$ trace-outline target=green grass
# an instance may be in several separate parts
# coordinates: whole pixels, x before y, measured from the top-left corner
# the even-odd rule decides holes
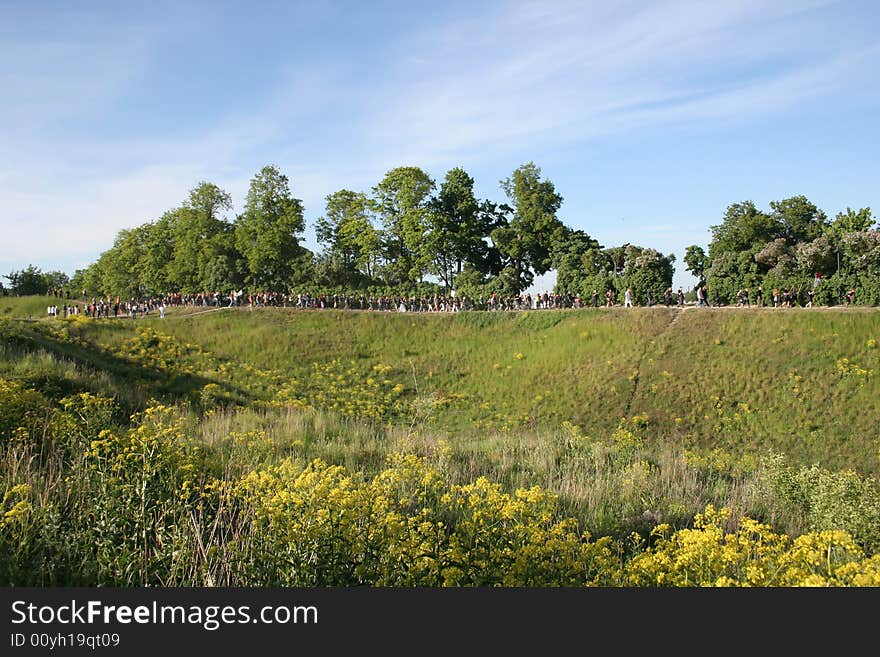
[[[227,311],[165,321],[151,320],[152,325],[225,358],[301,377],[312,364],[337,359],[392,365],[397,380],[404,382],[410,393],[453,400],[436,412],[432,425],[455,435],[480,435],[485,431],[557,426],[568,420],[595,437],[609,434],[624,416],[644,419],[651,441],[704,449],[721,448],[743,454],[773,450],[785,453],[793,462],[879,473],[880,423],[880,313],[870,310],[687,310],[673,323],[677,311],[660,308],[514,313],[477,313],[435,316],[271,309]],[[109,342],[123,338],[108,326],[98,339]]]
[[[595,438],[609,436],[623,418],[636,419],[650,444],[705,451],[717,448],[741,455],[782,451],[793,464],[853,470],[872,475],[880,473],[880,346],[880,313],[872,310],[599,309],[439,315],[243,308],[201,313],[173,308],[165,319],[58,322],[44,320],[37,325],[64,326],[75,343],[39,334],[32,348],[64,359],[80,373],[68,378],[97,379],[104,394],[115,388],[126,408],[135,409],[152,396],[163,401],[196,400],[206,384],[219,385],[227,398],[246,404],[251,400],[272,400],[281,382],[291,379],[310,385],[313,366],[337,360],[362,372],[379,363],[392,367],[387,377],[403,386],[413,409],[394,418],[400,426],[423,424],[475,450],[493,454],[498,444],[485,436],[556,428],[568,421]],[[123,352],[132,341],[135,327],[150,327],[195,350],[168,360],[186,367],[179,370],[158,369],[147,361],[131,361]],[[40,365],[14,361],[0,367],[35,382]]]
[[[30,311],[47,299],[9,300],[0,321],[0,489],[4,496],[0,541],[13,558],[0,561],[4,581],[54,583],[201,583],[250,581],[239,571],[267,540],[243,512],[228,510],[216,493],[256,475],[258,479],[289,458],[299,469],[316,459],[344,467],[356,483],[387,473],[389,458],[404,453],[422,456],[452,485],[469,485],[483,477],[511,492],[538,486],[556,495],[560,512],[592,536],[612,538],[621,557],[634,550],[633,531],[647,540],[657,523],[687,529],[709,504],[731,510],[728,529],[748,515],[792,536],[825,529],[845,529],[870,555],[880,550],[880,491],[877,487],[880,312],[866,310],[614,309],[434,315],[338,311],[170,309],[167,318],[100,320],[31,318]],[[220,550],[210,568],[203,558],[202,540]]]
[[[59,317],[61,313],[61,308],[65,303],[69,306],[77,303],[76,301],[47,296],[26,296],[22,297],[0,296],[0,319],[47,319],[47,307],[52,304],[59,306]]]
[[[628,315],[622,312],[584,311],[442,315],[407,315],[324,311],[314,312],[268,309],[219,313],[153,324],[185,341],[194,342],[223,357],[300,376],[314,364],[335,360],[390,364],[397,378],[415,394],[440,398],[457,397],[437,414],[436,425],[454,431],[466,431],[475,427],[504,429],[518,426],[557,425],[565,419],[595,427],[597,431],[612,430],[625,412],[634,386],[629,377],[636,368],[645,338],[663,330],[672,318],[666,310]],[[101,340],[119,339],[106,333]]]
[[[640,368],[640,382],[632,407],[633,412],[647,415],[653,432],[662,437],[674,437],[692,446],[718,447],[743,453],[773,450],[783,452],[802,464],[819,463],[832,469],[852,468],[877,473],[880,437],[880,314],[875,311],[812,311],[803,309],[769,311],[691,310],[668,331],[656,338]]]

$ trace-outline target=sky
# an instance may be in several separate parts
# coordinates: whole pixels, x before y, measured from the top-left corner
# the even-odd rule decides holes
[[[803,194],[831,217],[848,207],[880,209],[880,2],[868,1],[599,1],[297,2],[100,2],[0,1],[0,274],[32,265],[73,275],[111,246],[118,231],[152,221],[183,202],[199,181],[211,181],[230,193],[235,205],[228,218],[241,210],[250,180],[265,164],[278,166],[305,207],[305,245],[317,251],[313,225],[323,212],[327,195],[344,188],[367,192],[393,167],[418,165],[439,184],[449,169],[462,166],[475,180],[477,198],[504,201],[499,182],[524,163],[533,161],[564,199],[558,215],[569,227],[583,230],[607,247],[631,243],[676,255],[675,287],[694,285],[682,259],[688,244],[707,246],[728,205],[750,199],[765,210],[771,201]],[[553,273],[537,278],[533,290],[552,289]]]

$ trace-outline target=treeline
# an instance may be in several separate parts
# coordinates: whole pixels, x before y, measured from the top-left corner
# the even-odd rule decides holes
[[[0,281],[0,294],[5,295],[10,293],[18,296],[37,295],[47,294],[52,295],[66,293],[70,290],[70,277],[65,273],[60,271],[42,272],[40,268],[30,264],[24,269],[12,272],[4,276],[10,284],[8,288]]]
[[[531,162],[521,166],[500,183],[503,202],[476,198],[473,178],[461,168],[452,168],[439,184],[417,166],[392,168],[369,192],[342,189],[327,196],[324,212],[313,225],[320,250],[315,254],[301,243],[305,226],[303,202],[293,196],[288,178],[276,166],[265,166],[250,182],[242,213],[231,219],[225,216],[232,208],[231,196],[212,182],[202,182],[192,189],[184,202],[155,220],[118,233],[114,245],[86,269],[78,271],[68,285],[78,294],[142,297],[178,292],[192,293],[240,290],[257,291],[331,293],[365,292],[406,295],[455,292],[464,296],[517,295],[529,287],[537,276],[556,268],[561,274],[556,291],[567,294],[588,294],[594,284],[622,291],[632,285],[643,295],[650,287],[657,299],[671,283],[673,257],[632,245],[606,249],[584,232],[567,227],[557,215],[563,200],[552,182],[543,177],[540,168]],[[577,258],[586,248],[608,262],[601,279],[582,271]]]
[[[832,220],[803,195],[770,202],[768,211],[759,210],[751,200],[729,205],[721,223],[711,227],[712,237],[707,253],[697,245],[688,246],[684,259],[688,270],[707,285],[710,297],[715,303],[726,304],[734,301],[739,290],[754,290],[763,285],[765,299],[772,289],[799,290],[813,288],[815,305],[833,305],[842,303],[848,291],[853,290],[857,305],[880,305],[880,235],[869,207],[855,211],[848,207]]]
[[[119,232],[113,245],[96,262],[69,278],[59,271],[43,274],[34,267],[7,275],[14,295],[65,289],[93,296],[153,297],[173,293],[228,293],[234,291],[328,294],[422,295],[455,293],[466,297],[515,296],[530,287],[536,276],[556,270],[555,293],[589,298],[595,290],[602,299],[608,289],[618,303],[629,287],[637,304],[662,297],[672,284],[675,256],[632,244],[606,248],[585,232],[569,227],[558,217],[563,198],[535,164],[529,161],[500,182],[503,201],[476,198],[473,179],[462,167],[449,170],[439,185],[420,167],[394,167],[368,192],[343,189],[326,196],[324,211],[313,226],[320,249],[314,253],[301,243],[305,224],[303,202],[293,196],[288,178],[276,166],[265,166],[251,179],[242,213],[230,218],[232,196],[211,182],[199,182],[181,205],[136,228]],[[840,304],[848,290],[854,289],[856,304],[880,304],[880,238],[870,208],[840,212],[832,221],[803,195],[771,202],[769,212],[760,211],[751,200],[729,205],[720,224],[712,226],[708,254],[698,245],[686,247],[685,266],[707,288],[713,304],[734,303],[739,291],[763,286],[765,299],[772,289],[814,288],[816,305]]]

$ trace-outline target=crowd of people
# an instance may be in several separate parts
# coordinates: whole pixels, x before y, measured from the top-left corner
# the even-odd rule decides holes
[[[557,309],[575,309],[589,307],[600,307],[600,294],[595,288],[587,300],[577,293],[561,293],[547,292],[532,294],[528,292],[518,295],[502,295],[495,293],[473,297],[436,294],[419,296],[322,294],[299,293],[295,294],[264,293],[248,294],[242,301],[251,307],[272,306],[305,309],[346,309],[384,311],[425,312],[491,311],[507,311]],[[664,292],[664,303],[668,306],[685,304],[685,295],[680,287],[676,296],[670,287]],[[604,294],[603,307],[613,307],[617,304],[615,291],[607,289]],[[648,306],[656,305],[649,290],[645,299]],[[632,290],[628,289],[625,297],[631,300]]]
[[[759,285],[753,292],[747,287],[738,289],[736,296],[736,307],[750,307],[754,305],[758,307],[788,308],[797,307],[813,308],[815,293],[813,287],[808,287],[804,291],[795,286],[787,288],[774,288],[766,300],[764,293],[763,286]],[[849,306],[855,304],[855,288],[849,288],[843,295],[845,305]]]
[[[473,297],[441,294],[425,295],[323,294],[300,293],[289,294],[269,292],[248,294],[241,301],[251,307],[271,306],[304,309],[334,309],[415,312],[452,312],[482,310],[507,310],[579,308],[583,306],[580,295],[545,292],[541,294],[502,295],[495,293]]]
[[[64,319],[70,315],[79,315],[79,308],[77,305],[64,303],[60,308],[55,304],[50,304],[47,308],[47,315],[50,317],[56,317],[60,316]]]
[[[89,297],[84,289],[82,295],[82,314],[94,318],[142,317],[156,312],[163,318],[167,307],[215,308],[230,307],[276,307],[300,309],[331,309],[408,312],[513,311],[614,307],[618,305],[618,294],[610,287],[602,294],[595,288],[587,299],[576,293],[564,294],[544,291],[533,295],[528,292],[518,295],[501,295],[497,293],[476,296],[435,294],[427,295],[328,294],[235,291],[187,294],[178,292],[124,300],[119,297]],[[802,292],[797,288],[776,288],[765,298],[763,285],[754,289],[740,288],[736,295],[736,307],[812,307],[814,293],[811,287]],[[658,304],[651,291],[647,291],[641,300],[637,300],[632,288],[627,288],[623,295],[623,307],[628,308],[638,305],[650,307]],[[667,286],[660,302],[667,307],[686,306],[685,294],[681,286],[675,291]],[[67,316],[80,313],[80,306],[72,302],[61,305],[50,304],[47,312],[50,317]],[[695,291],[696,307],[711,307],[706,285],[698,285]],[[855,289],[849,289],[845,295],[846,306],[855,303]],[[49,291],[52,296],[71,298],[59,289]]]

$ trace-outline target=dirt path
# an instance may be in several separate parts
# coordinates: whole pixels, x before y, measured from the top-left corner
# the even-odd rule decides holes
[[[626,418],[630,417],[632,406],[638,390],[642,365],[648,354],[649,348],[652,342],[656,344],[663,336],[667,335],[676,324],[684,313],[694,308],[685,306],[680,308],[678,307],[674,308],[674,313],[670,321],[658,335],[654,339],[647,342],[637,362],[635,373],[633,379],[633,384],[630,395],[625,408],[624,414]]]

